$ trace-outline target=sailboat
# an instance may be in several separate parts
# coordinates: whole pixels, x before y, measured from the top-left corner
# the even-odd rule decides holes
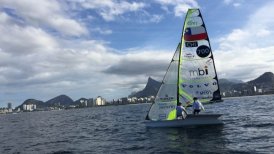
[[[218,119],[222,114],[202,114],[196,115],[188,114],[184,120],[176,118],[176,107],[179,101],[186,107],[190,105],[194,97],[197,97],[203,104],[213,102],[222,101],[219,88],[218,79],[215,67],[213,55],[206,29],[201,13],[199,9],[189,9],[186,15],[181,39],[165,74],[160,88],[150,109],[146,117],[146,121],[145,123],[147,127],[180,127],[192,125],[203,125],[222,124],[222,121]]]

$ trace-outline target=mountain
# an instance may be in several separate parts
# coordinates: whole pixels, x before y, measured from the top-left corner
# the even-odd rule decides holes
[[[19,108],[23,109],[23,105],[26,104],[26,105],[31,104],[35,104],[37,109],[41,108],[52,107],[57,106],[55,105],[60,106],[58,105],[67,106],[77,104],[78,102],[73,103],[75,102],[71,99],[71,98],[65,95],[60,95],[45,102],[38,100],[33,99],[29,99],[25,100],[22,104],[16,107],[15,109]]]
[[[28,105],[31,104],[35,104],[36,106],[36,108],[42,108],[47,106],[44,102],[39,100],[33,99],[29,99],[25,100],[22,104],[15,108],[15,109],[20,108],[22,109],[24,104]]]
[[[85,98],[81,98],[79,99],[75,101],[74,101],[73,105],[80,105],[82,101],[83,102],[87,101],[89,100]]]
[[[60,95],[56,97],[51,99],[46,102],[45,102],[48,106],[57,105],[62,105],[67,106],[73,104],[74,102],[71,98],[65,95]]]
[[[238,91],[240,88],[241,87],[245,87],[247,86],[246,83],[243,82],[243,81],[235,79],[219,79],[219,85],[221,92],[235,90],[237,89]]]
[[[235,83],[245,83],[241,80],[235,79],[226,79],[229,81]]]
[[[156,96],[157,92],[161,85],[161,82],[155,80],[150,77],[149,76],[148,81],[144,89],[138,92],[130,94],[129,97],[137,97],[137,98],[141,97]],[[221,91],[230,91],[236,88],[236,89],[240,89],[242,87],[246,87],[246,83],[243,83],[243,81],[234,79],[220,79],[219,82]]]
[[[87,106],[93,106],[93,98],[88,99],[84,98],[81,98],[79,99],[73,102],[75,103],[71,104],[71,105],[75,105],[80,107]]]
[[[265,87],[269,88],[274,87],[274,74],[271,72],[267,72],[257,78],[248,82],[248,84],[259,87],[260,88],[267,88]]]
[[[242,80],[232,79],[219,79],[219,85],[221,92],[230,92],[239,91],[237,92],[243,91],[248,94],[254,94],[254,87],[255,85],[257,89],[261,89],[266,93],[274,93],[274,74],[271,72],[266,72],[257,78],[253,80],[246,82],[240,81]],[[132,94],[128,96],[131,97],[145,97],[152,96],[150,95],[156,96],[158,89],[160,88],[161,82],[155,80],[149,77],[145,88],[142,90]]]
[[[129,97],[138,97],[136,98],[143,97],[156,96],[157,93],[159,88],[160,88],[161,84],[161,82],[155,80],[150,77],[149,76],[148,81],[144,89],[134,94],[129,95]]]
[[[229,81],[231,80],[225,79],[219,79],[219,84],[221,92],[222,91],[229,91],[233,89],[233,85],[238,84],[234,82]]]

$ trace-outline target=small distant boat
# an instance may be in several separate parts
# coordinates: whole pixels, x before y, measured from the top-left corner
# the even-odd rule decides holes
[[[183,120],[178,120],[176,117],[176,107],[178,102],[182,102],[185,107],[192,105],[188,103],[193,102],[193,97],[198,97],[203,104],[222,101],[219,88],[218,79],[210,44],[205,25],[199,9],[189,9],[186,15],[183,30],[183,34],[168,68],[154,102],[151,107],[146,117],[146,126],[151,127],[180,127],[198,125],[210,125],[223,124],[221,120],[217,119],[223,114],[209,114],[189,115]]]

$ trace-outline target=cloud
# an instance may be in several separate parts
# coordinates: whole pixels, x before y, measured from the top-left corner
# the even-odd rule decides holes
[[[132,22],[141,23],[156,23],[160,22],[163,18],[163,15],[152,13],[147,11],[146,9],[151,7],[150,3],[148,3],[133,1],[129,2],[120,0],[106,0],[102,1],[98,0],[88,1],[80,1],[70,0],[69,6],[74,9],[76,8],[77,11],[82,12],[82,14],[91,14],[93,13],[100,16],[104,21],[111,22],[119,20],[120,21]],[[92,16],[91,18],[93,19],[96,17]],[[79,6],[79,8],[78,8],[74,6]],[[90,16],[86,17],[90,18]]]
[[[6,95],[1,98],[14,96],[19,93],[24,96],[23,100],[27,98],[35,96],[37,98],[46,100],[60,94],[64,93],[76,98],[83,96],[95,97],[101,95],[109,99],[126,96],[132,90],[138,90],[144,86],[148,76],[162,77],[172,55],[172,53],[162,51],[142,49],[138,49],[117,53],[115,49],[108,47],[108,42],[91,39],[87,40],[79,39],[68,39],[53,35],[38,27],[31,25],[18,25],[11,16],[7,15],[5,12],[1,12],[0,32],[7,37],[0,37],[0,82],[1,86],[0,90]]]
[[[233,5],[235,7],[240,7],[244,2],[244,0],[224,0],[224,3],[227,5]]]
[[[163,9],[167,11],[168,11],[168,7],[172,7],[174,15],[180,17],[184,15],[182,14],[185,14],[189,8],[199,8],[199,7],[198,3],[194,0],[155,0],[155,2],[161,4]]]
[[[151,76],[155,76],[164,75],[164,71],[162,70],[166,70],[169,63],[169,61],[166,57],[170,57],[171,60],[172,53],[171,52],[159,51],[145,51],[141,50],[141,51],[136,52],[131,52],[124,55],[121,55],[118,61],[114,63],[105,70],[106,73],[119,75],[132,76],[140,75]],[[159,72],[163,72],[160,75]]]
[[[97,27],[99,28],[94,28],[90,31],[101,33],[99,34],[107,35],[112,34],[112,30],[108,29],[104,29]]]
[[[219,70],[221,77],[234,78],[245,80],[245,81],[253,79],[265,72],[274,70],[274,62],[270,60],[274,55],[274,45],[273,32],[272,28],[270,28],[274,26],[274,20],[270,20],[274,18],[274,12],[272,8],[274,7],[274,2],[268,3],[254,12],[254,14],[251,14],[248,21],[246,23],[242,28],[233,29],[231,32],[223,37],[219,38],[219,46],[217,50],[214,54],[216,55],[215,58],[218,70]]]
[[[86,28],[80,23],[66,15],[65,9],[62,7],[60,5],[57,1],[53,0],[19,0],[21,1],[15,0],[2,0],[4,1],[0,1],[0,6],[1,4],[4,8],[8,8],[12,10],[14,15],[19,16],[17,17],[23,18],[22,19],[26,25],[30,24],[34,26],[39,27],[46,26],[47,28],[55,30],[59,32],[63,35],[75,36],[79,36],[85,34],[88,32]]]
[[[238,7],[241,6],[241,3],[234,3],[233,5],[234,7]]]
[[[144,10],[148,5],[141,2],[128,2],[115,0],[97,1],[71,1],[39,0],[41,1],[29,0],[16,1],[14,0],[4,0],[0,2],[0,31],[1,35],[6,37],[0,37],[0,81],[1,87],[0,102],[5,102],[9,100],[21,103],[28,98],[34,98],[41,99],[45,101],[60,94],[66,94],[75,99],[82,97],[94,97],[101,95],[109,99],[127,96],[131,91],[141,90],[146,82],[148,77],[152,76],[157,79],[161,79],[167,67],[173,53],[162,50],[140,48],[132,50],[119,51],[110,47],[111,42],[97,39],[90,32],[101,37],[108,37],[114,32],[107,26],[100,27],[102,20],[98,20],[96,14],[88,14],[89,11],[94,11],[106,21],[113,21],[118,18],[138,21],[135,23],[156,23],[161,21],[164,16]],[[76,12],[83,8],[83,12]],[[90,20],[84,20],[87,16]],[[86,17],[84,13],[88,13]]]
[[[142,2],[131,2],[116,0],[93,0],[91,1],[83,1],[79,3],[86,9],[94,9],[104,20],[108,21],[112,21],[116,18],[126,13],[131,12],[135,12],[140,10],[147,6]]]
[[[233,2],[233,0],[224,0],[225,5],[226,4],[229,4]]]
[[[0,11],[0,17],[4,17],[3,18],[0,22],[0,32],[2,36],[6,36],[0,38],[0,46],[2,50],[3,51],[7,52],[10,54],[22,55],[22,54],[26,55],[35,53],[36,52],[41,52],[45,50],[49,50],[56,47],[57,45],[55,39],[53,38],[48,34],[44,31],[42,29],[29,26],[24,26],[24,27],[14,24],[13,19],[9,17],[6,13],[1,13]]]
[[[214,53],[216,64],[217,72],[219,73],[219,77],[222,78],[233,78],[240,79],[246,81],[252,80],[260,75],[265,72],[272,71],[274,67],[274,63],[270,60],[274,55],[273,50],[274,52],[274,47],[266,47],[264,48],[245,48],[222,50],[216,50]]]
[[[1,85],[0,90],[3,92],[1,98],[11,97],[16,95],[19,93],[25,96],[23,99],[35,96],[35,97],[48,98],[53,97],[61,93],[70,92],[72,93],[82,88],[86,88],[90,86],[94,88],[102,77],[102,72],[111,62],[111,60],[115,60],[117,56],[110,51],[114,51],[106,46],[107,42],[95,40],[72,39],[68,39],[54,35],[41,28],[31,24],[23,25],[18,23],[16,18],[4,12],[0,12],[0,32],[4,37],[0,37],[0,83]],[[72,95],[72,97],[78,93]]]

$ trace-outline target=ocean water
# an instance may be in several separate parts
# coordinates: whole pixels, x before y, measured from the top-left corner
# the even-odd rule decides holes
[[[5,115],[0,115],[0,154],[11,153],[25,154],[48,153],[64,153],[68,154],[81,153],[140,153],[144,154],[149,153],[223,153],[274,153],[274,94],[267,96],[256,96],[250,97],[228,98],[223,102],[214,104],[206,105],[206,112],[211,113],[223,113],[221,118],[224,123],[222,126],[175,128],[146,128],[144,124],[144,119],[151,104],[143,104],[99,107],[82,109],[56,111],[24,113]]]

